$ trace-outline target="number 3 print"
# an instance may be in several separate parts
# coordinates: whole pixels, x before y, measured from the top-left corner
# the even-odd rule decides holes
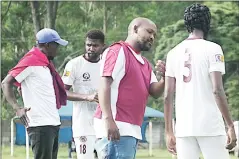
[[[192,77],[191,62],[191,54],[189,53],[188,52],[186,49],[185,56],[188,56],[187,61],[184,62],[184,67],[188,68],[189,73],[188,76],[183,75],[183,81],[186,83],[190,82]]]

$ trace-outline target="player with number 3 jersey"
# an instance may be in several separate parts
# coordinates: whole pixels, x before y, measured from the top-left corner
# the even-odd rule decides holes
[[[188,38],[172,49],[167,55],[165,79],[165,90],[164,105],[167,143],[167,147],[170,152],[176,155],[178,159],[198,159],[201,151],[205,159],[229,159],[228,149],[232,149],[235,145],[236,141],[236,136],[232,120],[229,114],[227,102],[222,83],[222,75],[225,74],[225,67],[223,51],[220,45],[206,40],[207,35],[210,27],[210,21],[211,17],[209,9],[207,6],[199,4],[194,4],[186,8],[184,16],[185,24],[190,34]],[[175,104],[176,120],[175,137],[174,135],[172,123],[172,112],[173,98],[176,87],[176,97]],[[227,126],[227,137],[226,134],[223,118],[224,118]]]

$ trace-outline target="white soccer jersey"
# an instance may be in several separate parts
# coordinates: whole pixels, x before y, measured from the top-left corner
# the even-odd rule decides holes
[[[210,73],[214,71],[218,71],[224,74],[225,70],[224,58],[222,50],[220,46],[212,42],[201,39],[193,39],[189,40],[186,40],[182,42],[174,48],[168,53],[166,65],[166,76],[173,77],[176,79],[176,103],[175,107],[176,111],[176,137],[197,136],[210,136],[225,135],[225,128],[222,116],[214,98],[211,79],[210,78]]]
[[[99,84],[100,72],[100,62],[94,63],[92,63],[86,60],[83,56],[79,56],[69,61],[66,66],[62,78],[64,84],[68,85],[72,85],[73,89],[73,93],[74,92],[81,94],[91,94],[95,92],[97,92]],[[76,137],[90,135],[94,135],[93,121],[93,117],[97,104],[96,102],[78,101],[73,101],[73,110],[72,123],[73,137]]]

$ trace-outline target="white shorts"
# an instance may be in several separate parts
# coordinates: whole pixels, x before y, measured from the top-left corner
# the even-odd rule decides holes
[[[225,136],[214,136],[212,137],[180,137],[176,138],[176,139],[177,159],[199,159],[200,155],[201,151],[202,152],[204,159],[230,159],[228,150],[225,148],[227,140],[227,137]]]
[[[91,135],[92,136],[87,136],[75,137],[74,140],[76,148],[77,158],[78,159],[94,159],[94,149],[95,145],[96,137]]]

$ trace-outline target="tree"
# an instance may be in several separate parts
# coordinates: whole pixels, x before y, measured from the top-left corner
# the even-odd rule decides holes
[[[47,14],[47,27],[50,28],[55,29],[55,24],[57,12],[58,6],[58,1],[48,1],[46,2]]]
[[[36,34],[41,28],[41,24],[39,10],[39,2],[37,1],[32,1],[30,2],[31,6],[32,17],[34,28],[34,33]]]
[[[58,55],[54,61],[56,67],[61,74],[66,63],[71,59],[85,52],[84,47],[85,36],[86,32],[92,29],[99,29],[106,32],[106,44],[109,45],[117,41],[126,39],[128,26],[131,20],[140,16],[148,18],[155,22],[158,27],[158,39],[152,50],[148,52],[141,53],[147,57],[153,65],[157,59],[165,59],[165,56],[170,49],[182,40],[187,37],[187,33],[184,27],[183,21],[178,21],[183,18],[183,12],[186,7],[194,2],[159,2],[155,1],[151,2],[123,2],[117,1],[113,2],[91,1],[93,2],[66,1],[68,2],[58,1],[47,2],[43,1],[34,1],[30,2],[24,1],[15,2],[14,0],[9,2],[2,2],[2,8],[1,12],[2,18],[1,42],[2,50],[2,69],[1,67],[2,78],[5,77],[9,69],[13,67],[17,62],[35,43],[35,33],[44,27],[55,28],[61,37],[69,41],[68,47],[59,47]],[[238,6],[237,2],[206,2],[211,8],[213,15],[213,26],[217,26],[212,29],[210,38],[216,42],[223,45],[223,49],[226,55],[227,65],[227,74],[225,77],[225,88],[235,87],[235,89],[227,89],[230,103],[235,107],[237,103],[233,96],[237,86],[236,82],[232,82],[238,77],[230,76],[237,71],[238,65],[238,59],[237,52],[232,50],[239,50],[235,42],[238,42],[238,28],[232,25],[238,26],[238,15],[235,14]],[[156,101],[150,98],[148,105],[162,110],[162,99]],[[5,112],[9,112],[7,109]]]

